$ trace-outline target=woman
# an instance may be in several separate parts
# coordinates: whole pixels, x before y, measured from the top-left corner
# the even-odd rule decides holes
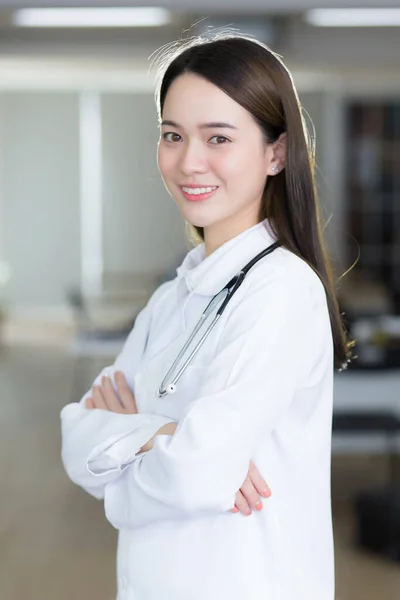
[[[212,40],[193,40],[167,58],[157,96],[161,128],[157,162],[166,188],[202,241],[185,258],[174,279],[159,287],[141,313],[115,365],[102,373],[80,403],[63,408],[63,462],[71,479],[98,498],[104,498],[106,517],[119,531],[118,566],[118,600],[253,600],[263,597],[273,600],[334,600],[333,551],[330,494],[330,463],[333,369],[345,366],[350,356],[350,346],[343,331],[321,235],[313,175],[313,155],[307,143],[299,102],[290,75],[279,58],[264,45],[243,36],[224,34]],[[169,393],[167,373],[208,303],[250,260],[278,240],[281,246],[255,263],[206,340]]]

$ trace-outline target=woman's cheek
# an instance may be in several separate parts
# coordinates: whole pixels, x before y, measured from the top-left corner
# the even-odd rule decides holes
[[[226,179],[233,179],[238,176],[238,174],[246,170],[244,167],[245,163],[244,156],[239,157],[235,154],[228,157],[226,155],[222,161],[216,167]]]
[[[157,159],[158,164],[159,168],[162,172],[169,172],[174,161],[174,157],[171,149],[165,146],[165,142],[161,141],[158,146]]]

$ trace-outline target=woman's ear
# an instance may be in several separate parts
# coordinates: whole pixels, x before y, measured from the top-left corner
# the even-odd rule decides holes
[[[283,132],[276,141],[271,144],[273,152],[270,164],[269,175],[275,175],[282,171],[285,167],[286,161],[287,133]]]

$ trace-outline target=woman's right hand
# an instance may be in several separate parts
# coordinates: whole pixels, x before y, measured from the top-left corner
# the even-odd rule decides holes
[[[252,461],[250,461],[249,471],[245,480],[242,486],[236,495],[235,507],[229,511],[235,513],[240,512],[244,515],[250,515],[252,512],[252,508],[259,511],[263,508],[260,496],[261,497],[267,498],[271,496],[271,491],[256,467]]]

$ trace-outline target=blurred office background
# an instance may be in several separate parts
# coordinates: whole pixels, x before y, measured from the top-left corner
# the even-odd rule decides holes
[[[64,600],[89,598],[107,600],[115,597],[115,532],[105,521],[102,505],[68,482],[60,463],[59,411],[67,402],[79,399],[100,369],[112,361],[136,315],[160,280],[171,277],[189,246],[178,210],[163,188],[156,166],[157,122],[152,78],[148,76],[149,56],[161,46],[176,39],[196,21],[196,33],[205,27],[231,25],[262,40],[282,55],[293,74],[302,103],[315,125],[317,140],[318,186],[322,201],[327,238],[338,276],[348,270],[359,257],[356,267],[337,284],[340,303],[357,343],[358,360],[336,378],[332,481],[337,570],[337,600],[400,600],[400,532],[395,500],[400,476],[397,467],[400,378],[400,1],[345,1],[282,0],[278,3],[169,0],[157,11],[140,17],[154,19],[151,26],[135,26],[138,14],[124,13],[122,24],[111,24],[117,13],[105,16],[107,26],[45,26],[40,19],[67,18],[56,14],[18,12],[24,2],[0,0],[0,304],[1,326],[0,381],[0,598],[6,600]],[[336,8],[376,8],[376,12],[315,12],[334,4]],[[63,1],[63,6],[107,6],[106,2]],[[120,0],[119,7],[152,5]],[[55,8],[55,3],[41,0],[40,7]]]

